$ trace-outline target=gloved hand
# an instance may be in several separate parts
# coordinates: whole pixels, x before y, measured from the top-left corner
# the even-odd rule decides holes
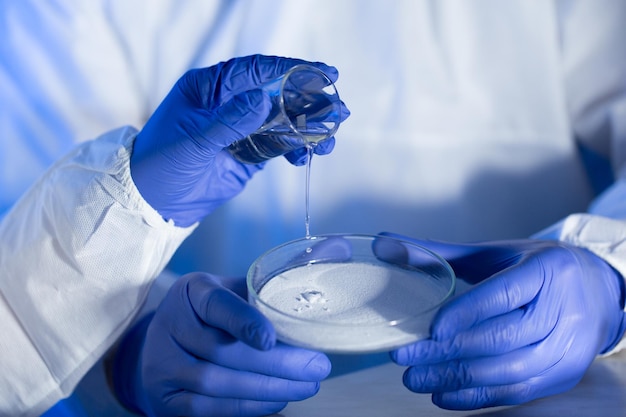
[[[218,278],[204,273],[192,273],[179,278],[171,288],[155,313],[139,322],[123,339],[118,348],[112,367],[113,387],[120,401],[129,408],[151,416],[205,416],[209,415],[230,416],[260,416],[278,412],[290,401],[303,400],[315,394],[319,388],[319,382],[329,374],[331,365],[327,357],[322,354],[277,343],[272,325],[240,296],[245,292],[245,283],[242,279],[228,283],[239,295],[224,286]]]
[[[167,220],[173,219],[175,224],[184,227],[189,226],[200,220],[218,206],[238,194],[254,173],[261,169],[263,164],[249,165],[237,162],[223,148],[253,132],[260,127],[270,110],[270,100],[257,88],[262,84],[281,75],[294,65],[308,63],[302,60],[256,55],[231,60],[208,68],[188,71],[176,84],[148,121],[136,138],[131,158],[131,176],[143,198]],[[305,162],[306,150],[297,150],[285,156],[290,162],[297,165]],[[309,63],[324,71],[334,82],[338,78],[337,70],[322,63]],[[331,152],[334,145],[334,137],[315,147],[315,153],[322,154]]]
[[[624,283],[622,277],[603,260],[587,250],[557,241],[524,240],[466,244],[457,244],[411,239],[441,255],[450,263],[458,276],[479,283],[443,306],[431,323],[431,338],[396,350],[390,354],[396,363],[410,366],[404,374],[404,383],[410,390],[421,393],[433,393],[432,400],[438,406],[449,409],[472,409],[493,406],[517,404],[565,391],[576,385],[596,356],[611,349],[621,338],[624,332]],[[403,256],[410,256],[410,251],[405,251]]]

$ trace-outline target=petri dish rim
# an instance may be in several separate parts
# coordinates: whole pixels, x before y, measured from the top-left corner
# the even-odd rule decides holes
[[[334,328],[353,328],[357,327],[363,329],[398,326],[416,320],[421,320],[421,317],[437,309],[454,294],[456,285],[456,276],[452,268],[446,260],[436,253],[414,242],[408,240],[382,235],[334,233],[328,234],[315,235],[308,238],[301,238],[289,241],[274,247],[265,252],[252,263],[246,276],[248,295],[249,300],[259,304],[277,315],[297,322],[306,323],[317,326],[324,326]],[[350,324],[346,323],[335,323],[331,321],[326,321],[289,314],[263,301],[254,287],[252,281],[252,275],[259,264],[265,257],[287,247],[307,240],[312,241],[329,238],[344,238],[364,240],[372,242],[377,238],[383,238],[409,245],[427,254],[439,263],[447,273],[451,282],[447,292],[437,303],[406,317],[369,323]],[[293,264],[282,269],[276,269],[263,283],[261,288],[274,277],[288,270],[314,263],[334,263],[313,260],[299,264]]]

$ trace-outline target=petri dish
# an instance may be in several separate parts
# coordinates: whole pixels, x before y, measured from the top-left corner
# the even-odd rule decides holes
[[[456,276],[449,264],[437,254],[412,242],[382,235],[332,234],[299,239],[278,246],[261,255],[250,267],[247,275],[248,297],[250,302],[271,321],[275,328],[278,340],[296,346],[332,353],[372,353],[391,350],[428,337],[430,322],[440,306],[454,294]]]

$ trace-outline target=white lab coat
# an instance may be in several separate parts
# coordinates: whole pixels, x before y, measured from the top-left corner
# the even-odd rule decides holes
[[[19,335],[0,344],[0,369],[27,363],[27,372],[0,373],[0,414],[33,415],[72,390],[81,375],[114,340],[137,312],[149,284],[190,231],[157,221],[127,178],[127,159],[133,131],[120,129],[84,146],[37,183],[43,170],[75,144],[118,126],[130,125],[140,128],[179,76],[190,67],[208,66],[234,56],[261,53],[324,61],[339,68],[338,90],[353,114],[338,131],[334,153],[314,159],[311,188],[311,233],[393,231],[413,236],[466,241],[526,237],[562,220],[544,233],[593,250],[626,274],[626,194],[621,176],[626,159],[626,3],[619,0],[551,1],[381,1],[354,0],[120,1],[105,2],[2,2],[1,110],[0,207],[8,208],[31,186],[31,193],[3,219],[0,287],[2,315],[0,334]],[[243,193],[203,221],[177,252],[169,266],[180,272],[198,269],[240,275],[260,252],[304,233],[304,171],[278,158],[253,178]],[[617,178],[616,185],[592,205],[593,214],[584,214],[602,183],[597,167],[589,171],[579,156],[582,144]],[[137,250],[135,235],[156,240],[148,250]],[[68,266],[63,274],[55,273],[60,257]],[[83,251],[81,245],[92,243],[98,251]],[[65,297],[49,297],[50,287]],[[46,225],[65,224],[61,231]],[[59,210],[47,211],[54,200]],[[24,393],[16,399],[8,392]]]

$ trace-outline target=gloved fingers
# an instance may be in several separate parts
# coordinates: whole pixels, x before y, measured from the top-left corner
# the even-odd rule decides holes
[[[327,356],[322,353],[294,347],[279,343],[273,349],[266,351],[253,350],[241,344],[236,347],[224,345],[220,345],[217,349],[212,352],[210,359],[215,362],[227,367],[290,380],[313,382],[325,379],[331,371],[331,363]]]
[[[290,163],[295,166],[301,166],[305,165],[308,161],[309,157],[309,149],[306,147],[302,147],[289,152],[284,155],[285,159]]]
[[[550,371],[539,376],[532,377],[527,380],[512,384],[504,385],[481,386],[446,392],[435,392],[432,396],[432,402],[440,408],[455,410],[467,410],[498,406],[522,404],[536,399],[558,394],[572,389],[580,380],[581,374],[577,376],[561,374],[562,369],[551,369]],[[547,377],[551,378],[551,381],[541,381]],[[555,368],[566,366],[559,363]],[[555,374],[560,375],[554,379]]]
[[[260,127],[270,111],[270,104],[269,99],[262,91],[257,89],[238,94],[233,97],[222,105],[207,113],[205,110],[196,110],[199,114],[185,124],[188,128],[189,136],[197,141],[198,148],[208,150],[213,155],[232,143],[249,135]],[[200,154],[197,158],[205,158],[207,155]],[[199,134],[192,133],[196,128]]]
[[[343,101],[331,102],[324,96],[317,96],[310,94],[306,97],[309,103],[304,103],[300,106],[306,108],[306,114],[307,126],[308,124],[310,129],[316,127],[323,131],[336,123],[342,123],[349,117],[351,113]]]
[[[284,155],[288,162],[295,166],[300,166],[304,165],[308,162],[309,152],[308,147],[302,147],[289,152]],[[320,142],[313,147],[313,154],[324,155],[331,153],[334,148],[335,144],[335,138],[331,137]]]
[[[534,346],[529,346],[501,355],[448,361],[435,364],[414,366],[407,369],[403,376],[403,383],[409,390],[419,393],[450,392],[474,387],[507,385],[520,383],[547,371],[559,361],[560,357],[554,358],[550,355],[545,355],[543,349],[538,349]]]
[[[507,313],[524,306],[532,301],[542,289],[544,282],[544,275],[540,263],[530,259],[508,268],[475,286],[442,306],[433,320],[431,327],[431,337],[435,340],[446,340],[484,320]]]
[[[185,375],[185,379],[180,381],[180,389],[194,392],[208,397],[223,398],[233,398],[245,400],[280,402],[303,400],[316,394],[319,389],[319,381],[299,381],[286,379],[232,369],[203,361],[194,361],[185,366],[180,371],[181,375]]]
[[[317,143],[317,145],[313,148],[315,154],[320,155],[324,155],[328,154],[332,152],[335,146],[336,141],[334,137],[330,137],[330,138],[324,140]]]
[[[220,173],[219,179],[212,181],[208,177],[206,183],[211,186],[211,193],[214,194],[213,200],[217,205],[221,204],[237,195],[239,191],[243,189],[246,184],[252,177],[257,172],[264,168],[266,161],[258,164],[248,164],[242,163],[234,159],[229,151],[223,150],[214,156],[212,169],[207,169],[206,176],[215,176],[216,173]],[[218,192],[223,189],[223,192]]]
[[[235,160],[228,151],[216,148],[211,150],[204,150],[192,149],[187,143],[182,145],[189,149],[189,159],[200,165],[194,173],[190,165],[186,165],[182,158],[176,158],[173,162],[188,173],[186,180],[198,182],[192,189],[179,187],[172,191],[169,206],[162,208],[160,212],[164,218],[181,219],[175,223],[180,226],[189,226],[200,220],[220,206],[237,195],[242,190],[253,175],[264,167],[264,163],[254,164],[245,164]],[[203,161],[196,161],[201,152],[206,152],[207,158]],[[213,157],[207,156],[214,152],[218,152]],[[179,214],[184,210],[184,217]]]
[[[543,346],[533,353],[534,357],[544,361],[545,370],[537,372],[526,379],[513,383],[508,383],[504,380],[500,383],[490,385],[476,386],[457,390],[433,392],[433,403],[442,408],[450,409],[463,410],[504,405],[515,405],[564,392],[572,388],[579,382],[595,355],[584,358],[576,357],[569,361],[562,351],[555,351],[554,347]],[[550,361],[544,359],[549,356],[553,357],[554,364],[550,365]],[[533,358],[529,357],[528,361],[533,362]]]
[[[316,62],[299,59],[270,56],[257,55],[255,56],[245,57],[242,59],[251,61],[249,66],[244,62],[243,68],[253,74],[251,77],[246,77],[246,79],[256,79],[255,81],[257,86],[273,80],[281,76],[294,66],[304,64],[315,67],[322,71],[333,83],[337,81],[338,77],[338,71],[334,66],[330,66],[322,62]],[[239,85],[243,84],[243,82],[236,84]]]
[[[379,236],[387,236],[408,241],[423,247],[437,254],[446,260],[452,267],[457,277],[471,284],[475,284],[482,281],[501,270],[516,263],[519,258],[519,249],[503,244],[484,243],[476,244],[463,244],[412,238],[397,234],[384,232]],[[423,257],[423,253],[415,250],[408,246],[396,243],[395,248],[390,243],[383,246],[379,255],[383,260],[385,256],[407,262],[418,264],[420,257]]]
[[[346,120],[351,114],[351,113],[346,105],[343,101],[340,101],[339,107],[338,109],[334,109],[334,111],[339,112],[340,112],[340,119],[338,119],[342,122]]]
[[[385,262],[398,265],[409,265],[419,267],[427,270],[430,266],[437,267],[441,264],[435,261],[431,249],[414,240],[398,234],[386,233],[382,233],[377,236],[372,245],[372,249],[377,258]],[[419,245],[416,248],[415,244]]]
[[[267,350],[273,347],[276,341],[275,332],[270,322],[257,310],[236,294],[215,282],[213,278],[206,274],[196,273],[186,284],[186,294],[193,309],[199,318],[208,326],[220,329],[251,346],[257,349]],[[192,347],[197,344],[197,337],[191,334],[183,333],[187,340],[181,341],[187,346]]]
[[[238,296],[244,300],[247,300],[247,286],[246,277],[238,276],[219,276],[221,277],[214,277],[219,280],[220,284],[224,287],[238,295]]]
[[[543,340],[554,330],[555,320],[534,314],[524,309],[517,309],[505,314],[483,321],[466,331],[459,333],[453,338],[437,341],[430,339],[422,340],[391,352],[391,357],[397,364],[407,366],[432,364],[454,360],[499,355],[510,352]]]
[[[293,347],[278,343],[273,349],[262,351],[254,348],[217,329],[205,328],[195,333],[195,338],[185,342],[185,350],[196,357],[218,365],[240,371],[250,372],[289,380],[308,381],[319,381],[327,377],[331,369],[331,364],[327,356],[321,353]]]
[[[450,262],[457,258],[462,258],[471,254],[475,253],[478,249],[475,245],[467,244],[450,243],[446,242],[424,239],[418,239],[395,233],[387,232],[383,232],[378,235],[390,237],[400,240],[405,240],[426,248],[442,257]],[[410,264],[412,253],[407,246],[400,244],[393,244],[394,241],[389,240],[383,241],[379,249],[381,257],[389,257],[393,259],[397,259]]]
[[[164,411],[169,415],[182,415],[190,417],[204,417],[215,414],[224,417],[254,417],[267,415],[271,415],[280,411],[287,405],[287,402],[270,402],[247,400],[228,398],[219,398],[209,397],[193,392],[185,391],[181,391],[172,396],[164,407]]]
[[[301,64],[311,65],[321,70],[334,82],[338,79],[338,72],[336,68],[320,62],[311,62],[299,59],[287,58],[272,56],[253,55],[239,58],[235,58],[208,68],[196,70],[188,73],[190,78],[186,83],[196,86],[200,86],[199,93],[205,108],[209,108],[213,105],[228,100],[233,96],[242,92],[260,87],[260,86],[281,76],[294,66]],[[220,80],[219,86],[213,86],[216,80]]]
[[[318,129],[323,132],[330,127],[334,127],[336,123],[340,123],[344,121],[350,116],[350,112],[344,102],[340,100],[333,102],[328,99],[328,94],[315,94],[309,93],[302,99],[303,103],[299,104],[306,112],[306,123],[311,130]]]
[[[318,381],[326,377],[330,371],[331,366],[327,357],[323,354],[303,349],[291,347],[281,344],[274,346],[276,342],[273,326],[261,313],[233,292],[223,287],[207,274],[196,273],[187,283],[186,292],[195,313],[206,325],[189,331],[178,331],[175,336],[178,344],[195,356],[231,368],[289,379],[307,381]]]
[[[432,255],[422,249],[425,249],[434,253],[449,263],[458,279],[462,279],[472,284],[480,281],[494,273],[493,268],[485,268],[490,259],[483,259],[471,263],[474,269],[461,268],[456,259],[464,260],[468,257],[472,257],[481,250],[485,251],[485,247],[480,248],[475,245],[451,243],[446,242],[412,238],[394,233],[383,232],[377,236],[381,237],[374,242],[374,252],[379,259],[388,263],[411,265],[426,268],[434,262]]]

